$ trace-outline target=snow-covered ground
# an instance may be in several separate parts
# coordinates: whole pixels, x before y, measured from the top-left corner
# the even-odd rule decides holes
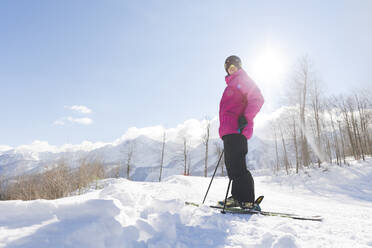
[[[0,202],[0,247],[130,247],[298,247],[372,247],[372,159],[365,162],[354,162],[348,167],[329,166],[326,171],[317,169],[298,175],[284,176],[256,176],[256,195],[266,195],[261,207],[266,210],[289,212],[307,215],[323,215],[324,222],[304,221],[278,217],[273,217],[223,214],[206,206],[199,207],[185,206],[184,201],[201,201],[211,178],[177,176],[173,176],[160,183],[148,182],[135,182],[122,179],[108,179],[101,182],[104,188],[99,190],[92,190],[85,194],[52,201],[40,200],[26,202],[18,201]],[[223,198],[228,180],[224,178],[215,178],[206,203],[211,204]]]

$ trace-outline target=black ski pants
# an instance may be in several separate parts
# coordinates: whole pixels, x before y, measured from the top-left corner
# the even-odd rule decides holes
[[[247,169],[246,162],[246,155],[248,151],[247,140],[245,136],[241,134],[230,134],[222,137],[224,145],[225,159],[225,163],[229,179],[233,180],[232,181],[232,187],[231,191],[233,198],[239,201],[244,202],[255,202],[254,183],[253,178],[251,174]]]

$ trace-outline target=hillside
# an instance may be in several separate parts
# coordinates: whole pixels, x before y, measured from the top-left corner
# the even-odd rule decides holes
[[[370,183],[372,179],[372,158],[365,162],[350,161],[350,166],[323,165],[323,169],[310,169],[297,175],[284,176],[255,175],[257,195],[266,195],[261,207],[265,210],[280,211],[309,215],[316,214],[324,216],[324,222],[302,221],[277,217],[224,215],[206,206],[198,208],[184,205],[185,201],[201,201],[211,178],[176,176],[171,176],[163,182],[137,182],[124,179],[107,179],[100,182],[101,190],[91,190],[85,194],[51,201],[39,200],[26,202],[18,201],[10,201],[0,202],[0,247],[157,247],[341,247],[372,247],[372,187]],[[215,179],[206,203],[210,205],[223,198],[228,179],[220,177]]]

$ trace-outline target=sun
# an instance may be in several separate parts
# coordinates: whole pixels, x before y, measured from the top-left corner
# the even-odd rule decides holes
[[[276,50],[272,48],[268,47],[263,50],[263,51],[259,53],[257,57],[251,64],[251,68],[250,72],[256,81],[258,81],[263,84],[268,84],[279,83],[283,78],[287,72],[288,68],[287,61],[286,57],[280,53],[280,50]]]

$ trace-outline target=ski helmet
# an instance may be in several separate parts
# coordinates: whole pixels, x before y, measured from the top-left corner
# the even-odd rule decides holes
[[[225,62],[224,66],[227,73],[228,73],[228,69],[229,69],[231,65],[233,65],[239,69],[240,69],[242,65],[241,60],[238,56],[234,55],[230,56],[225,60]]]

